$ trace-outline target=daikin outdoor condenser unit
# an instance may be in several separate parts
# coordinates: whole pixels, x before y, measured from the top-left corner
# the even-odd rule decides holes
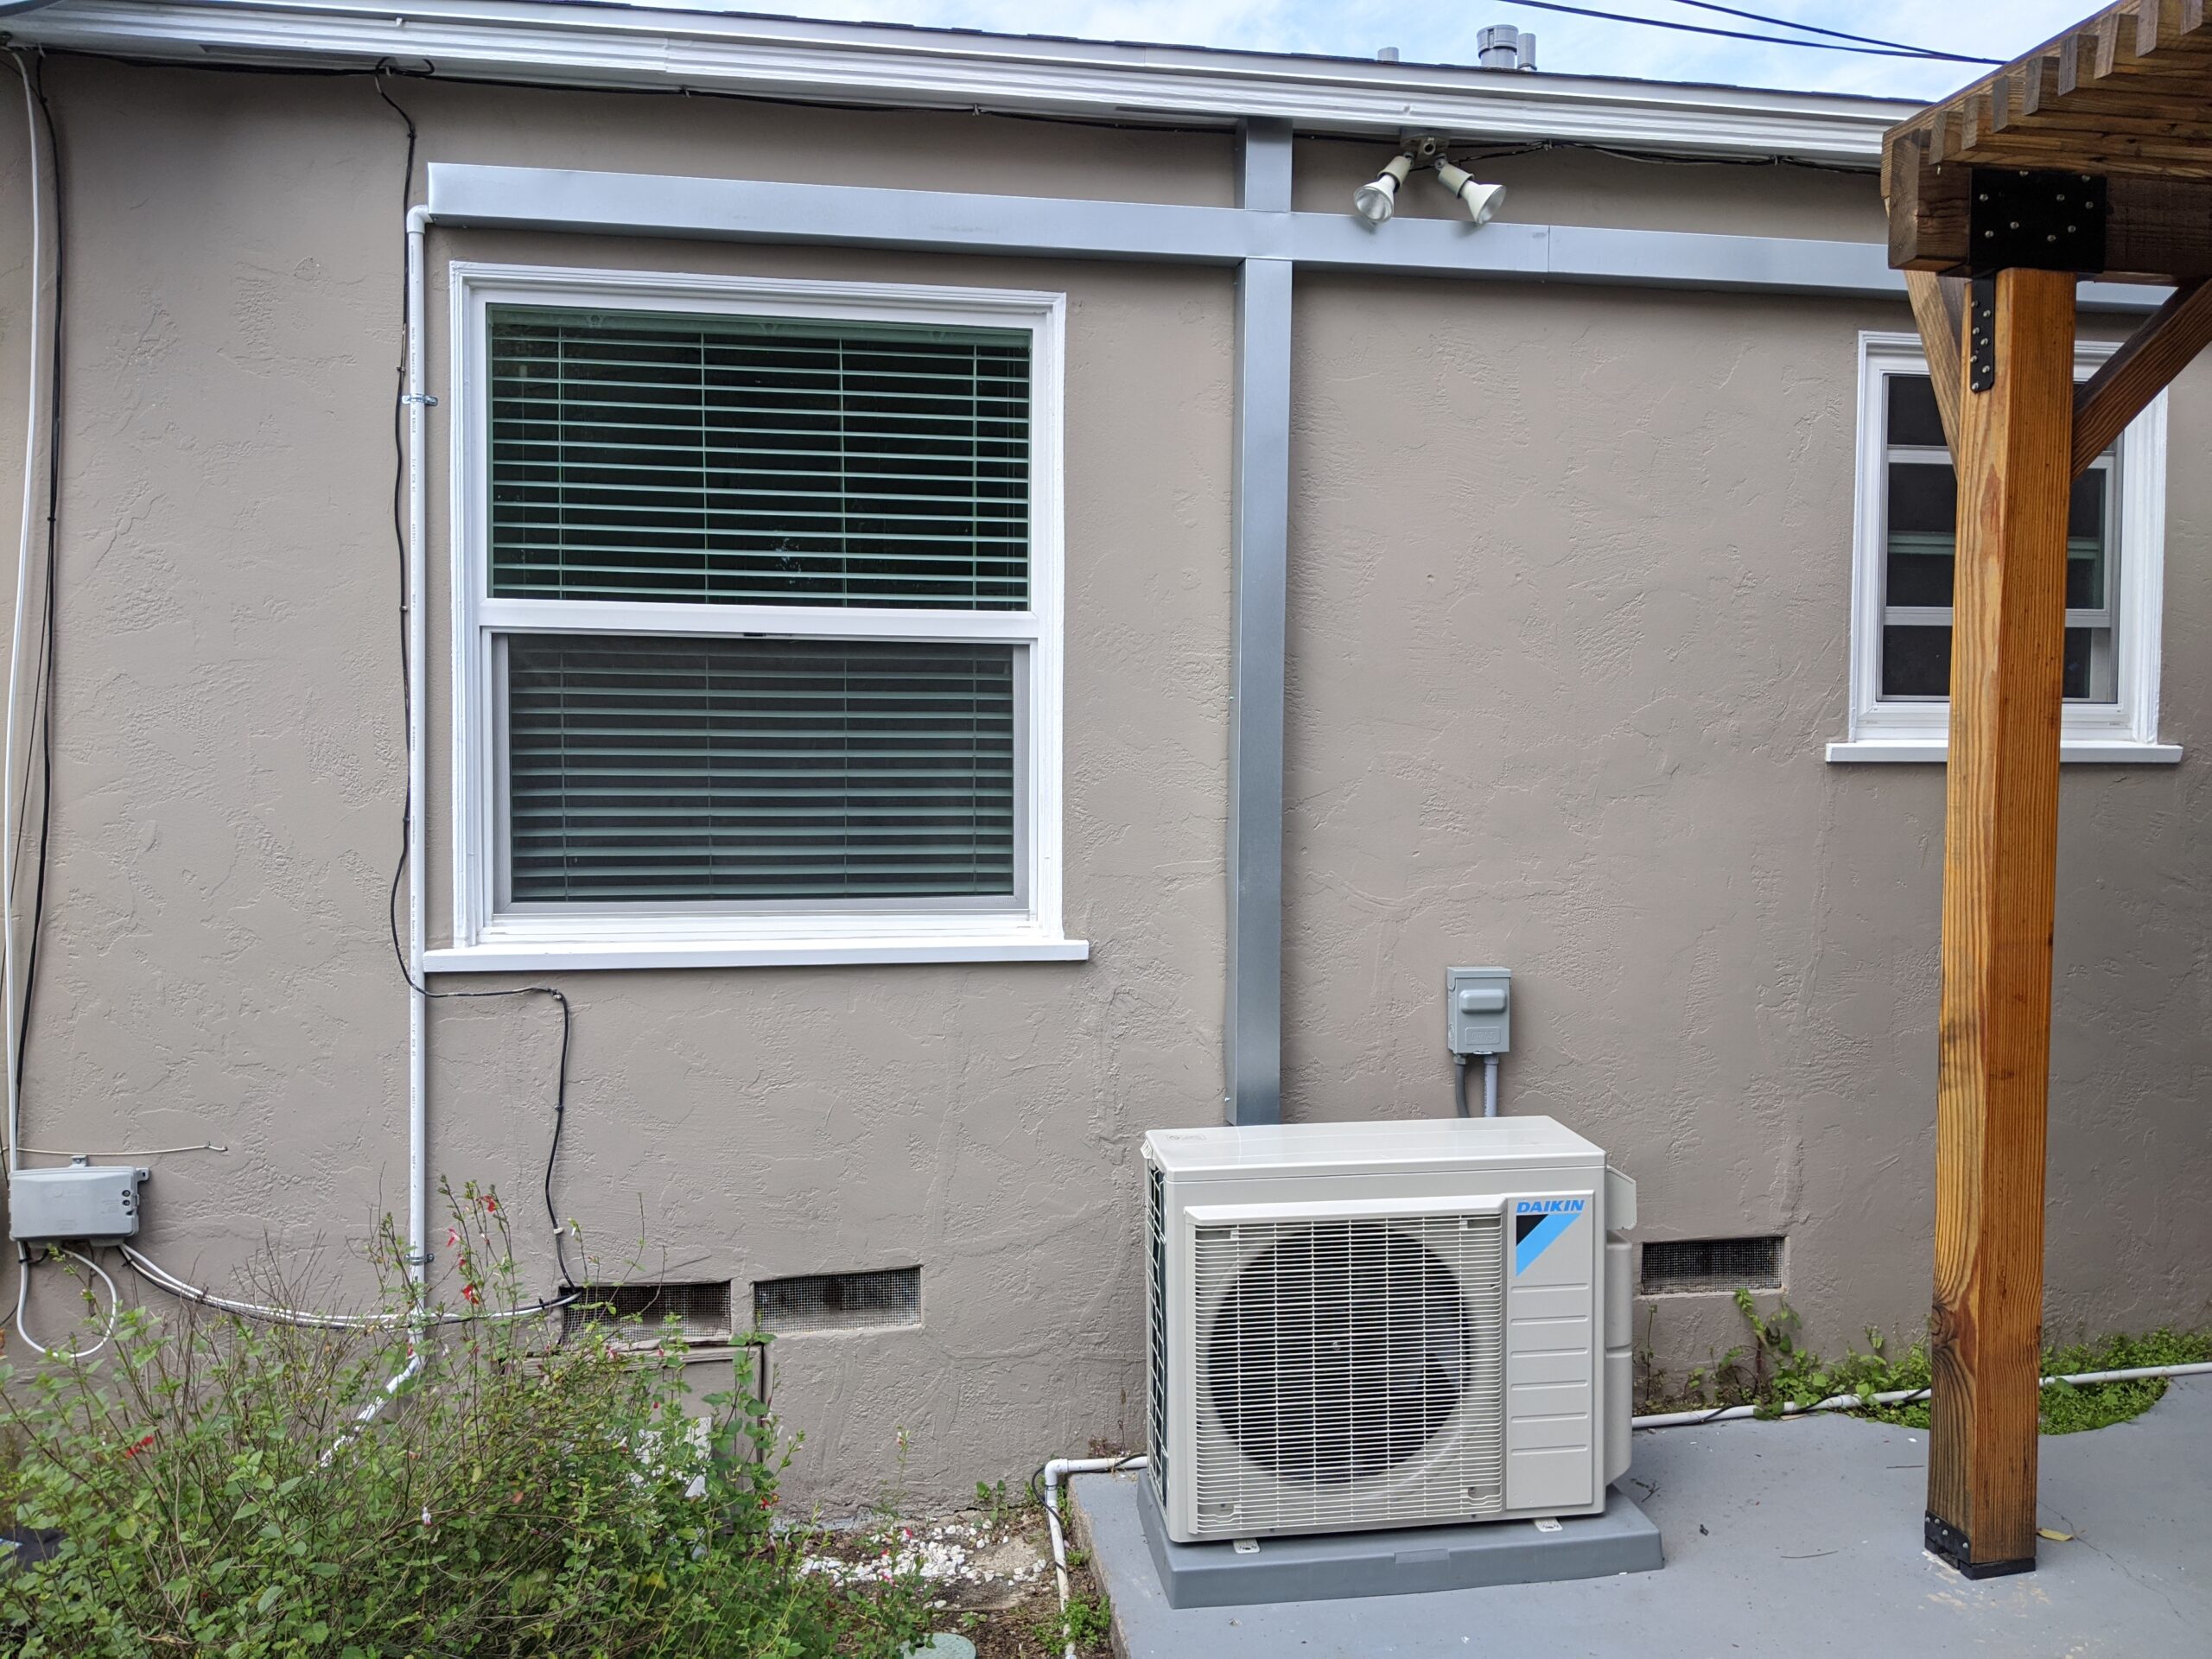
[[[1589,1141],[1542,1117],[1156,1130],[1146,1138],[1150,1479],[1171,1539],[1179,1542],[1569,1515],[1602,1510],[1607,1485],[1628,1469],[1632,1381],[1629,1245],[1607,1235],[1634,1227],[1635,1189]]]

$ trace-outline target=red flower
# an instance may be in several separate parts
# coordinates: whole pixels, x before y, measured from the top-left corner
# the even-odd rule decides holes
[[[497,1213],[497,1208],[496,1198],[487,1194],[483,1200],[485,1209],[487,1213]]]
[[[466,1301],[472,1305],[480,1305],[481,1300],[476,1286],[472,1283],[463,1283],[462,1294]]]
[[[457,1227],[449,1227],[448,1232],[448,1245],[449,1249],[458,1249],[461,1242]]]
[[[134,1458],[149,1450],[154,1446],[156,1435],[149,1432],[138,1441],[123,1450],[122,1456],[126,1459]]]

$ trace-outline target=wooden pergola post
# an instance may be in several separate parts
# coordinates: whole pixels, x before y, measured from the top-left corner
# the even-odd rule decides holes
[[[1905,272],[1959,480],[1942,961],[1932,1410],[1925,1537],[1929,1548],[1973,1578],[2031,1569],[2035,1554],[2046,1122],[2068,513],[2070,484],[2212,340],[2212,33],[2205,0],[2122,0],[1888,132],[1883,153],[1891,264]],[[2088,384],[2072,385],[2076,277],[2171,284],[2173,294]]]
[[[1934,1386],[1926,1526],[1928,1547],[1977,1578],[2034,1566],[2047,1090],[2069,495],[2071,483],[2075,279],[2070,273],[2008,269],[1978,288],[1966,327],[1988,330],[1983,389],[1963,361],[1957,433],[1958,516],[1942,926],[1934,1310],[1930,1334]]]

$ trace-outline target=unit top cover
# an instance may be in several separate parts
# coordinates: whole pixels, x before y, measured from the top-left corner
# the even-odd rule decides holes
[[[1231,1179],[1327,1166],[1351,1174],[1479,1164],[1602,1165],[1604,1154],[1596,1146],[1546,1116],[1514,1116],[1214,1127],[1151,1131],[1145,1139],[1148,1155],[1164,1171]]]

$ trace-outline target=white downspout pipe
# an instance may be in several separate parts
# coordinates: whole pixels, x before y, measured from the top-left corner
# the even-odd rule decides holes
[[[409,1274],[418,1286],[425,1281],[429,1259],[429,1139],[427,1103],[427,1001],[425,992],[426,905],[424,810],[427,791],[426,708],[427,505],[425,461],[427,396],[424,385],[425,242],[429,208],[417,204],[406,215],[405,287],[408,524],[406,584],[408,810],[405,855],[408,868],[409,1086]]]
[[[1140,1454],[1118,1458],[1055,1459],[1046,1463],[1043,1469],[1043,1495],[1064,1627],[1071,1600],[1065,1541],[1059,1507],[1059,1489],[1065,1479],[1075,1474],[1141,1470],[1148,1467],[1148,1457]],[[1075,1643],[1071,1636],[1066,1641],[1064,1659],[1077,1659]]]

